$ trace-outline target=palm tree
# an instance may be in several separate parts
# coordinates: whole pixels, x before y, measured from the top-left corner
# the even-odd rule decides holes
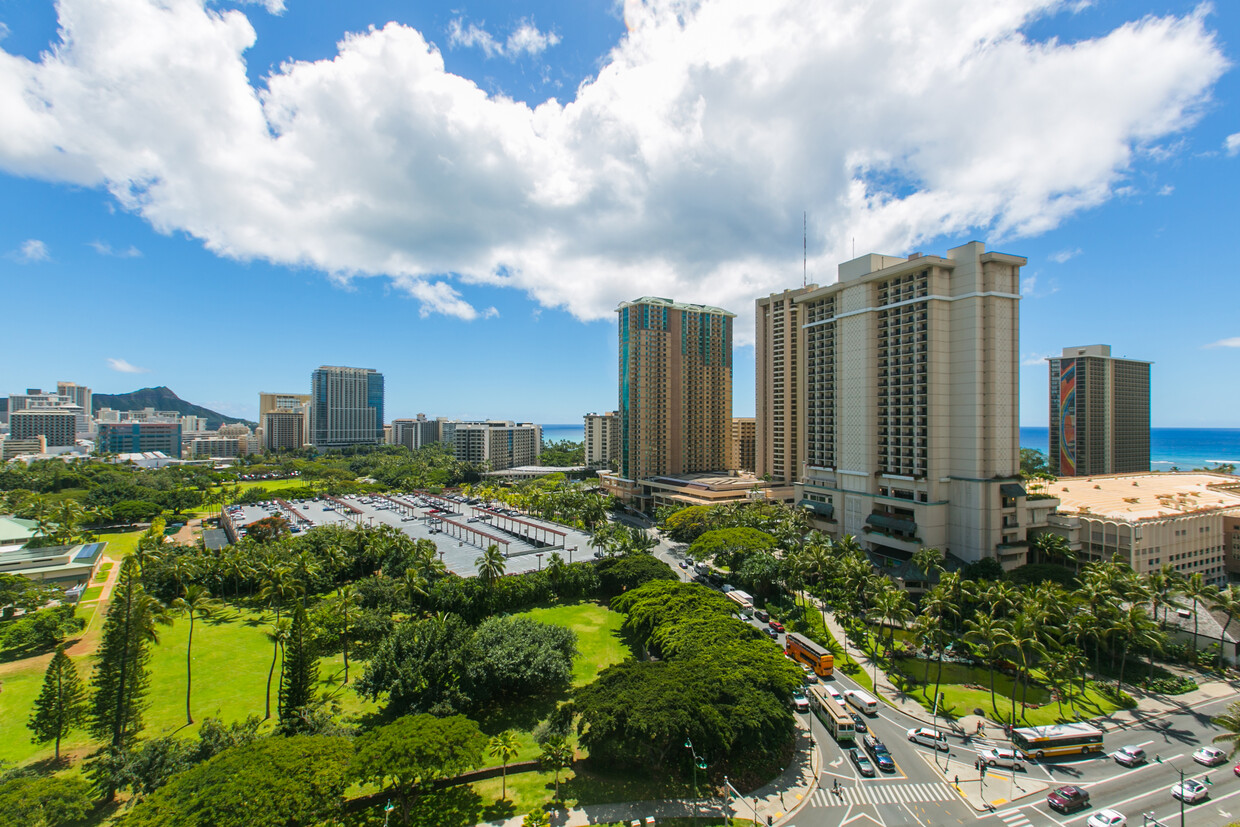
[[[497,544],[491,544],[485,551],[483,556],[476,558],[475,564],[480,578],[487,588],[491,588],[498,579],[503,576],[506,568],[506,559]]]
[[[1036,534],[1030,545],[1038,552],[1041,559],[1049,561],[1058,561],[1065,564],[1072,563],[1076,572],[1079,574],[1078,558],[1072,550],[1069,542],[1063,536],[1048,532]]]
[[[1024,697],[1027,697],[1030,656],[1041,651],[1041,643],[1036,623],[1026,614],[1020,613],[1011,619],[1010,623],[1004,626],[999,634],[998,639],[1004,646],[1014,651],[1020,660],[1021,673],[1018,677],[1024,687]],[[1011,700],[1011,712],[1010,723],[1014,726],[1016,722],[1015,710],[1016,694],[1014,685]]]
[[[1213,720],[1213,723],[1227,732],[1216,736],[1212,739],[1214,743],[1226,742],[1230,744],[1229,759],[1233,757],[1240,748],[1240,702],[1235,702],[1229,706],[1226,712]]]
[[[911,564],[923,575],[927,583],[934,581],[944,570],[945,557],[940,550],[930,547],[922,547],[912,554]]]
[[[1146,584],[1151,593],[1151,610],[1155,620],[1165,626],[1166,608],[1182,608],[1186,605],[1176,598],[1175,594],[1181,587],[1183,583],[1183,576],[1177,571],[1171,563],[1163,563],[1160,569],[1149,573],[1144,576]],[[1160,617],[1160,607],[1162,612]]]
[[[429,580],[423,575],[418,567],[408,567],[398,586],[399,591],[409,605],[411,614],[419,603],[429,595]]]
[[[187,671],[186,708],[187,724],[194,724],[191,709],[192,660],[192,643],[195,617],[209,617],[215,608],[219,605],[217,600],[213,599],[207,588],[198,584],[191,584],[184,589],[182,596],[173,601],[171,607],[176,613],[188,615],[189,621],[186,664]]]
[[[972,642],[978,655],[986,662],[989,670],[992,710],[998,719],[998,712],[995,697],[995,666],[999,658],[1001,648],[1000,641],[1003,630],[1003,622],[985,614],[978,614],[975,619],[966,620],[965,625],[968,630],[965,635],[966,641]]]
[[[1193,638],[1194,660],[1195,661],[1198,648],[1199,613],[1204,603],[1214,599],[1217,593],[1216,587],[1206,581],[1200,572],[1194,572],[1185,582],[1182,588],[1183,595],[1192,603],[1194,625]]]
[[[558,551],[553,553],[549,556],[547,567],[548,578],[553,587],[558,589],[559,585],[564,578],[567,566],[562,555]]]
[[[348,647],[350,636],[350,613],[353,607],[359,604],[361,595],[357,591],[354,583],[347,583],[337,588],[334,608],[341,618],[342,622],[341,641],[342,645],[344,669],[343,683],[347,685],[349,681],[349,652]]]
[[[556,735],[548,739],[542,746],[540,760],[545,768],[549,767],[554,770],[555,790],[555,799],[559,801],[559,779],[560,771],[570,766],[574,757],[574,749],[563,736]]]
[[[1240,592],[1235,585],[1229,585],[1217,591],[1210,606],[1211,611],[1221,612],[1227,617],[1220,638],[1218,669],[1223,669],[1223,657],[1227,630],[1236,615],[1240,613]]]
[[[270,719],[270,690],[278,655],[289,636],[291,624],[288,618],[282,618],[275,621],[266,633],[267,638],[273,645],[273,657],[266,686],[266,702],[264,720]]]
[[[501,760],[502,768],[502,790],[501,799],[506,799],[506,765],[520,750],[516,731],[510,729],[501,732],[491,738],[488,744],[488,754]]]
[[[259,594],[260,599],[275,609],[277,622],[279,620],[282,606],[290,600],[304,593],[304,586],[296,580],[291,569],[283,565],[276,565],[267,569],[264,575],[264,582]]]

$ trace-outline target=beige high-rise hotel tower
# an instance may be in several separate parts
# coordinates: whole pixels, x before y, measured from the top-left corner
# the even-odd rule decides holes
[[[797,502],[809,512],[813,526],[835,537],[853,535],[877,558],[904,562],[920,547],[935,547],[967,562],[993,556],[1009,567],[1025,562],[1026,496],[1019,475],[1018,382],[1019,274],[1025,258],[988,251],[975,241],[948,251],[946,255],[901,257],[870,254],[839,265],[837,283],[795,293],[797,331],[785,330],[784,349],[796,335],[795,408],[798,424]],[[773,336],[757,336],[757,365],[772,362]],[[758,299],[759,332],[764,308],[772,299]],[[757,449],[760,457],[776,455],[772,445]]]

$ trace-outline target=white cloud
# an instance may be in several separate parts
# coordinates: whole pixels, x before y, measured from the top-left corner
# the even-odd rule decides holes
[[[136,366],[123,359],[109,357],[107,360],[108,366],[113,370],[124,373],[136,374],[149,372],[149,369]]]
[[[131,244],[127,249],[120,250],[112,248],[110,244],[100,241],[93,241],[88,244],[99,254],[106,256],[122,258],[134,258],[141,257],[143,253]]]
[[[286,9],[284,0],[235,0],[233,1],[245,5],[260,5],[264,7],[269,14],[276,15],[280,15],[284,13]]]
[[[0,22],[0,40],[4,39],[10,34],[10,30],[8,26],[2,22]]]
[[[1220,347],[1231,348],[1240,348],[1240,337],[1232,337],[1222,339],[1204,346],[1206,348],[1216,348]]]
[[[1160,196],[1168,196],[1174,193],[1175,187],[1169,184],[1166,184],[1159,189],[1157,194]]]
[[[45,242],[37,239],[28,239],[21,244],[18,249],[10,253],[9,257],[21,263],[36,263],[50,260],[50,253]]]
[[[421,303],[421,311],[477,319],[469,287],[482,283],[522,290],[542,306],[563,308],[582,319],[610,318],[618,301],[647,293],[721,305],[739,312],[738,344],[751,338],[753,297],[795,284],[801,271],[801,210],[813,217],[810,269],[820,283],[829,282],[855,236],[858,251],[906,251],[939,236],[978,236],[1019,254],[1018,238],[1045,232],[1076,212],[1113,198],[1151,158],[1145,148],[1164,145],[1193,123],[1227,63],[1204,8],[1186,16],[1146,17],[1078,43],[1030,39],[1030,23],[1074,6],[1066,0],[893,0],[881,3],[720,0],[628,0],[624,13],[628,32],[569,101],[551,99],[531,108],[446,72],[441,55],[419,32],[397,24],[343,37],[334,59],[283,64],[256,88],[247,79],[245,54],[257,37],[245,15],[192,0],[59,0],[61,38],[35,62],[0,50],[0,168],[14,174],[108,189],[121,207],[141,215],[160,232],[187,232],[220,256],[316,268],[341,280],[382,274]],[[462,23],[460,36],[500,49]]]
[[[1053,354],[1029,354],[1022,359],[1020,363],[1023,366],[1046,366],[1046,359],[1053,358]]]
[[[524,19],[505,41],[498,40],[481,26],[473,23],[466,25],[462,18],[456,18],[449,22],[448,33],[449,45],[453,47],[480,47],[488,57],[504,56],[515,59],[524,55],[536,56],[551,46],[557,45],[562,38],[555,32],[542,32],[530,21]]]
[[[1224,145],[1226,151],[1229,156],[1234,156],[1240,153],[1240,132],[1229,135],[1225,140]]]
[[[47,245],[36,238],[27,238],[16,251],[14,257],[23,264],[32,264],[38,262],[46,262],[52,258],[52,254],[47,249]]]
[[[1076,249],[1062,250],[1057,252],[1049,256],[1050,260],[1060,264],[1065,263],[1069,260],[1081,254],[1082,250],[1079,248],[1074,248]]]

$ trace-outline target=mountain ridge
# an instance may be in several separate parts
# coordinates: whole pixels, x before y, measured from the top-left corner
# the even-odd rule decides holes
[[[254,428],[258,423],[241,418],[231,417],[184,400],[166,386],[144,388],[124,394],[112,394],[94,393],[92,400],[92,413],[96,414],[102,407],[122,411],[139,410],[149,407],[157,410],[176,411],[183,415],[199,416],[205,418],[208,430],[216,430],[223,424],[241,423]]]

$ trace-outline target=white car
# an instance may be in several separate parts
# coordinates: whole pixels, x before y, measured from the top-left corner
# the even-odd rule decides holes
[[[1115,810],[1109,809],[1105,809],[1089,817],[1087,821],[1087,827],[1124,827],[1128,823],[1126,817],[1122,814]]]
[[[1020,771],[1023,767],[1023,760],[1019,754],[1008,748],[989,748],[978,751],[978,760],[990,767],[1002,767]]]
[[[1208,767],[1214,766],[1226,762],[1226,753],[1222,750],[1214,747],[1204,746],[1194,752],[1192,756],[1193,760]]]
[[[1175,784],[1171,789],[1172,797],[1188,803],[1195,803],[1208,797],[1209,792],[1207,787],[1202,783],[1194,779],[1185,779],[1183,782]]]
[[[931,728],[925,727],[918,727],[907,731],[908,740],[922,745],[935,747],[937,750],[946,751],[950,748],[945,735]]]
[[[1146,755],[1143,749],[1138,746],[1122,746],[1113,753],[1113,757],[1116,762],[1124,766],[1133,767],[1146,761]]]

